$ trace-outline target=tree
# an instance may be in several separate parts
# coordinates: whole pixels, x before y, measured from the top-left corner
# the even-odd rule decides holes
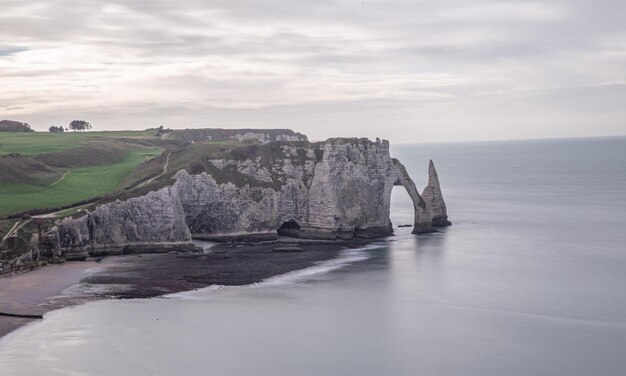
[[[81,131],[93,129],[90,123],[86,121],[82,120],[73,120],[69,125],[69,129],[75,131]]]
[[[26,123],[21,122],[17,121],[5,120],[0,120],[0,132],[34,132],[34,130]]]
[[[167,128],[164,128],[164,126],[158,126],[160,127],[156,128],[155,136],[159,137],[163,135],[171,132],[171,129]]]
[[[49,127],[49,132],[54,133],[62,133],[64,132],[64,128],[61,126],[53,126]]]

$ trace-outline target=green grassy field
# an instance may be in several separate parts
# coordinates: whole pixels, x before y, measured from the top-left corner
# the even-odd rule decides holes
[[[256,140],[214,139],[229,136],[222,134],[228,130],[209,130],[185,130],[170,133],[165,137],[157,136],[156,130],[135,131],[78,132],[56,133],[37,132],[33,133],[0,132],[0,218],[34,209],[52,209],[61,208],[100,197],[99,203],[141,195],[171,183],[172,175],[182,168],[191,173],[210,172],[218,177],[224,174],[208,162],[207,157],[228,157],[230,150],[256,144]],[[76,207],[59,214],[68,216],[77,212]],[[147,184],[136,186],[136,182],[145,180]],[[168,163],[167,173],[163,173],[163,166]],[[242,184],[248,181],[242,176]]]
[[[51,208],[60,207],[112,192],[120,188],[123,182],[136,166],[147,160],[160,155],[162,151],[160,148],[132,148],[129,155],[120,161],[108,165],[84,167],[72,169],[62,180],[53,185],[39,186],[24,184],[6,183],[0,184],[0,216],[4,216],[33,208]],[[47,152],[63,150],[58,148],[64,146],[67,150],[68,139],[63,139],[62,142],[51,137],[38,137],[38,134],[28,134],[35,140],[20,140],[21,147],[31,148],[31,152],[36,152],[36,145],[45,148]],[[8,149],[0,143],[0,150],[4,151]],[[15,151],[24,153],[23,148]],[[0,135],[1,142],[7,142]],[[119,132],[105,132],[108,133],[121,133]],[[73,136],[74,134],[60,136]]]
[[[153,132],[145,131],[109,131],[105,132],[79,132],[57,133],[47,133],[41,132],[33,133],[11,132],[0,132],[0,154],[19,153],[25,155],[37,155],[57,152],[86,145],[95,140],[122,138],[135,139],[154,139]]]

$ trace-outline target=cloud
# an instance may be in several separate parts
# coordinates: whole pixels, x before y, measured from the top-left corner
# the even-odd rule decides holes
[[[0,58],[6,56],[14,55],[14,54],[28,50],[27,49],[27,48],[11,46],[0,46]]]
[[[437,2],[408,0],[372,1],[330,0],[311,1],[191,0],[183,2],[136,0],[106,3],[93,0],[56,0],[45,2],[4,0],[0,23],[0,40],[11,41],[11,46],[0,46],[1,117],[26,121],[40,129],[70,120],[79,114],[101,128],[146,128],[157,123],[172,127],[205,126],[290,127],[321,138],[339,133],[406,140],[489,139],[511,134],[517,137],[626,133],[622,123],[626,110],[607,105],[624,100],[624,91],[614,83],[624,82],[623,68],[626,58],[626,31],[620,16],[626,9],[622,1],[604,0],[592,3],[577,0],[542,2],[532,1],[442,0]],[[562,124],[573,119],[580,124],[574,133]],[[580,106],[581,93],[587,93],[588,106]],[[594,121],[601,115],[604,124]]]

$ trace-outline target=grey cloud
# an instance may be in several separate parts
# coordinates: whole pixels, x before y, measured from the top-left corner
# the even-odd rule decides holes
[[[410,0],[369,1],[335,0],[200,1],[134,0],[105,3],[93,0],[55,0],[47,2],[5,0],[0,18],[0,38],[12,44],[0,48],[0,78],[5,116],[26,120],[44,130],[48,119],[61,119],[69,112],[78,112],[112,128],[145,127],[160,119],[172,121],[167,127],[188,126],[289,126],[314,135],[337,132],[337,126],[372,137],[377,121],[383,137],[448,139],[493,138],[508,134],[518,137],[540,137],[570,131],[563,122],[588,122],[589,132],[615,133],[626,113],[616,105],[625,99],[623,67],[626,62],[626,28],[623,22],[626,4],[616,0],[497,1],[479,0],[470,2],[459,0],[426,1]],[[441,131],[431,131],[415,123],[436,125]],[[503,133],[496,123],[512,129]],[[593,121],[601,116],[606,126]],[[525,127],[530,121],[543,126]]]
[[[23,47],[5,46],[0,46],[0,57],[6,56],[10,56],[20,52],[27,51],[28,49]]]

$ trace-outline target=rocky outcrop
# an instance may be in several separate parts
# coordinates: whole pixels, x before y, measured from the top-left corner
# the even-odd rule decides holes
[[[392,235],[393,229],[390,219],[390,200],[393,187],[399,185],[405,188],[413,202],[415,217],[414,234],[433,232],[433,219],[440,225],[442,217],[447,219],[438,180],[429,182],[428,200],[423,199],[402,163],[390,157],[388,141],[377,140],[337,138],[320,143],[295,142],[250,145],[248,149],[233,151],[230,158],[209,159],[212,173],[204,172],[192,175],[183,169],[176,173],[172,184],[144,196],[102,205],[81,218],[61,220],[44,238],[42,253],[60,255],[66,258],[82,258],[91,255],[192,248],[191,238],[218,240],[247,239],[255,240],[274,239],[280,234],[313,239],[329,239],[366,238]]]
[[[194,249],[190,233],[184,219],[184,213],[178,197],[178,193],[174,187],[165,187],[148,195],[99,206],[97,209],[78,219],[66,218],[59,222],[46,236],[45,252],[62,256],[67,259],[78,259],[101,254],[117,254],[146,251],[166,251],[172,249]]]
[[[17,236],[11,236],[5,240],[9,249],[11,248],[15,251],[21,248],[21,251],[15,252],[7,261],[0,257],[0,273],[1,274],[30,270],[38,266],[38,262],[40,258],[39,241],[39,235],[35,233],[31,235],[27,243],[24,239]],[[0,251],[0,256],[3,255]]]
[[[440,186],[438,175],[432,160],[429,163],[428,173],[429,177],[428,184],[424,190],[422,196],[425,202],[428,213],[430,213],[432,224],[439,227],[452,225],[448,219],[446,206]]]

